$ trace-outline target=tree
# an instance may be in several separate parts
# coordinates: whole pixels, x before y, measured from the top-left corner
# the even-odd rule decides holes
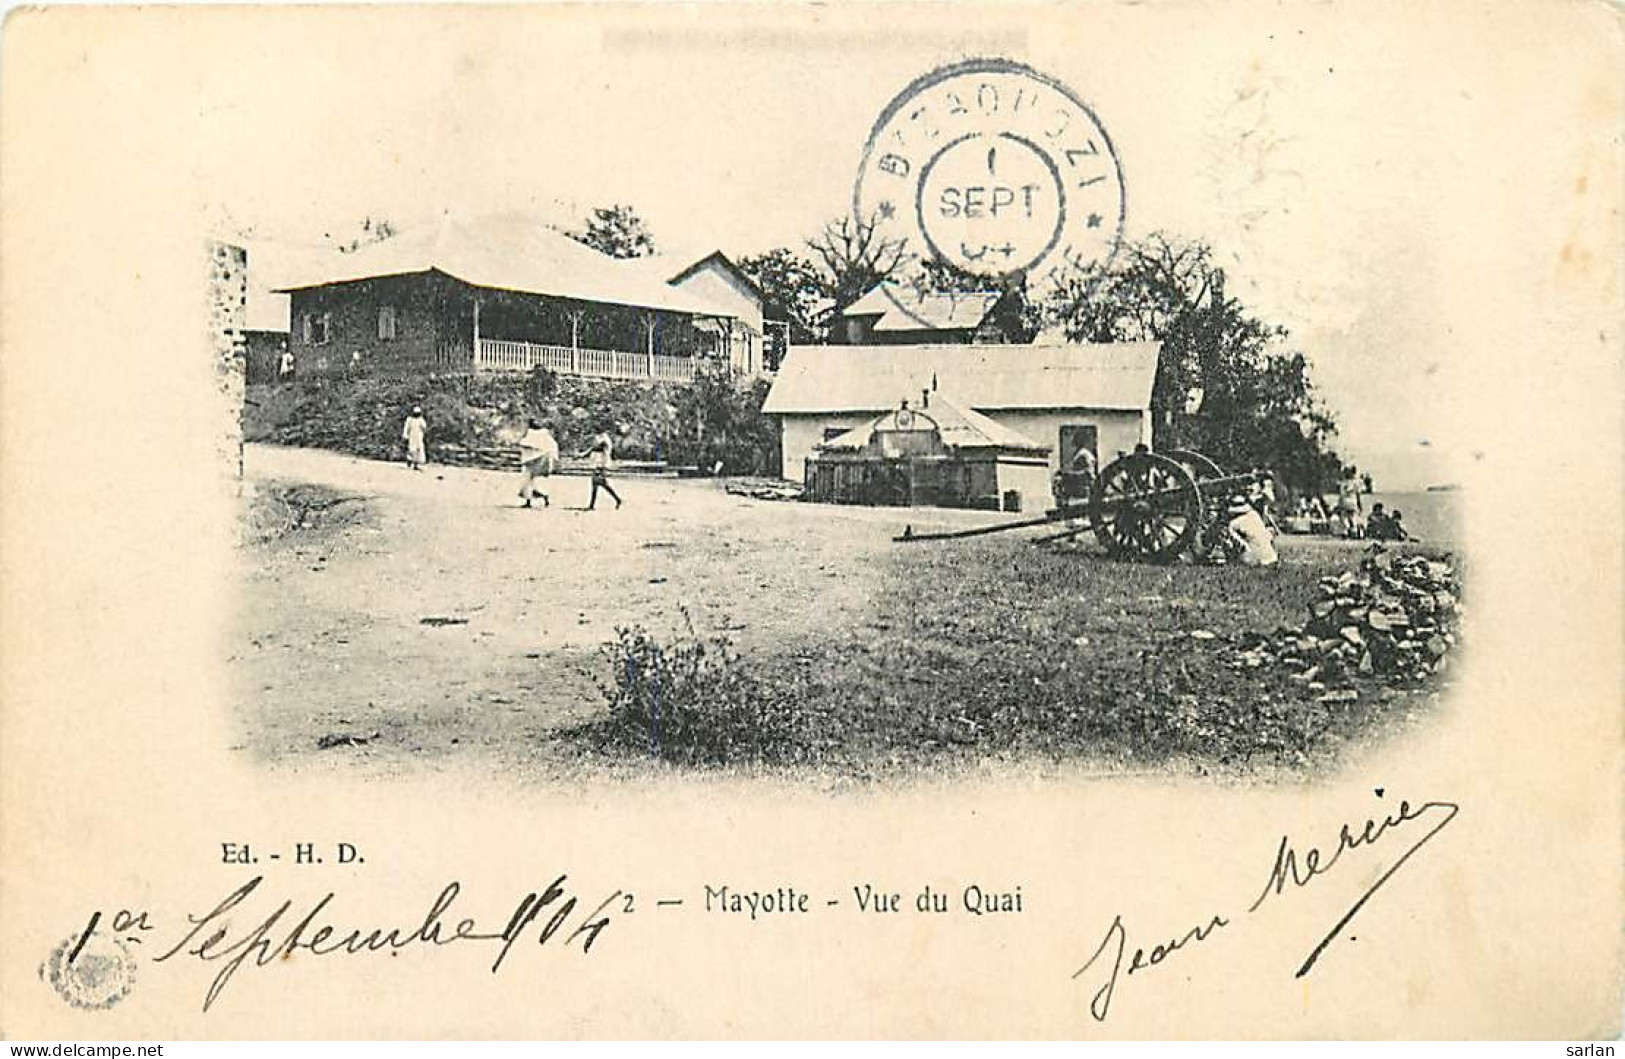
[[[872,288],[898,271],[905,259],[906,251],[904,240],[884,238],[877,230],[878,217],[865,220],[845,216],[825,224],[818,235],[806,244],[817,255],[825,270],[828,293],[838,311],[850,306]]]
[[[630,205],[616,204],[611,206],[594,208],[583,229],[565,232],[568,236],[611,257],[624,259],[648,256],[655,252],[655,244],[646,224]]]
[[[827,327],[819,315],[830,295],[828,283],[815,264],[785,246],[738,260],[739,268],[757,284],[768,302],[786,315],[790,325],[790,342],[802,344],[823,340]]]
[[[1152,396],[1153,409],[1160,414],[1158,447],[1197,449],[1229,469],[1272,468],[1292,488],[1305,491],[1326,489],[1340,476],[1342,464],[1332,447],[1337,424],[1315,394],[1304,354],[1279,350],[1287,329],[1258,320],[1225,291],[1225,276],[1207,245],[1155,233],[1138,243],[1124,246],[1107,269],[1097,262],[1064,276],[1044,305],[1045,315],[1075,341],[1106,342],[1157,341],[1163,345]]]

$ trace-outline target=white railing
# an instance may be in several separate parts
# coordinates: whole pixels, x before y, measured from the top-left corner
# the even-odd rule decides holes
[[[694,358],[565,347],[524,342],[480,338],[478,342],[474,360],[476,370],[527,371],[538,366],[563,374],[622,379],[650,379],[664,381],[689,381],[694,377]]]

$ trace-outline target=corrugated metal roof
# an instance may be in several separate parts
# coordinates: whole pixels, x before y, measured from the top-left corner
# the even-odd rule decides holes
[[[763,407],[770,414],[881,411],[896,407],[902,399],[914,400],[936,380],[938,390],[965,407],[983,411],[1028,408],[1085,408],[1139,411],[1149,407],[1160,347],[1158,343],[1089,344],[1050,343],[1023,345],[888,345],[791,347]]]
[[[1005,426],[973,410],[962,407],[940,394],[931,394],[927,403],[910,407],[918,418],[928,418],[935,423],[943,444],[953,449],[977,449],[992,448],[1009,449],[1046,454],[1049,449],[1015,430]],[[816,447],[823,450],[857,450],[865,447],[876,429],[892,422],[897,413],[895,409]]]
[[[470,220],[448,218],[435,228],[409,232],[347,254],[338,254],[280,289],[286,291],[349,281],[438,270],[475,286],[599,302],[706,315],[727,315],[706,300],[669,286],[636,259],[618,260],[587,247],[531,218],[513,213]]]
[[[973,329],[981,324],[1000,296],[998,291],[918,293],[895,283],[882,282],[842,312],[844,316],[881,315],[872,327],[878,331]]]

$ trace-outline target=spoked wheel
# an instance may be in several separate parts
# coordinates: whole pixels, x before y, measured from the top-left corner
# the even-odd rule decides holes
[[[1111,463],[1098,477],[1091,500],[1091,518],[1098,540],[1114,555],[1136,557],[1150,562],[1165,563],[1173,561],[1201,535],[1204,523],[1203,499],[1195,477],[1180,462],[1160,454],[1135,453]]]
[[[1213,460],[1202,453],[1191,450],[1175,449],[1160,453],[1184,466],[1198,482],[1207,479],[1215,479],[1225,476],[1222,468]]]
[[[1222,468],[1208,456],[1194,450],[1174,449],[1160,453],[1181,464],[1198,482],[1225,477]],[[1207,505],[1204,510],[1205,524],[1193,540],[1189,549],[1189,555],[1196,562],[1205,561],[1216,545],[1223,506]]]

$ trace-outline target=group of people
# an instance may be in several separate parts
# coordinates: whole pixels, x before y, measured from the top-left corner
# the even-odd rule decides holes
[[[544,506],[550,506],[550,494],[537,487],[558,471],[562,451],[552,432],[533,416],[528,421],[526,433],[520,439],[520,465],[521,483],[518,495],[524,508],[533,507],[533,500],[540,499]],[[609,483],[608,475],[613,459],[614,440],[609,432],[600,432],[576,458],[589,460],[591,488],[587,510],[595,510],[600,492],[607,494],[619,509],[624,501]],[[421,406],[413,406],[403,425],[401,437],[405,447],[407,466],[414,471],[421,471],[427,462],[426,441],[428,426]]]
[[[550,506],[550,496],[536,487],[538,481],[545,482],[558,468],[561,450],[552,432],[536,418],[530,418],[526,434],[520,439],[521,483],[519,494],[523,507],[531,507],[534,499],[540,498],[545,506]],[[613,500],[617,510],[623,505],[622,499],[608,482],[608,472],[613,456],[613,439],[609,433],[601,431],[576,458],[589,460],[591,483],[588,510],[594,510],[601,491]]]
[[[1363,504],[1358,489],[1340,490],[1335,512],[1328,512],[1320,496],[1300,497],[1293,502],[1287,517],[1289,521],[1325,526],[1338,535],[1346,538],[1396,542],[1413,540],[1403,521],[1403,513],[1397,509],[1388,512],[1382,502],[1374,503],[1368,517],[1361,518]],[[1272,480],[1262,476],[1248,496],[1234,496],[1228,511],[1229,522],[1225,530],[1228,548],[1240,562],[1267,565],[1275,561],[1273,546],[1264,547],[1279,531],[1272,514],[1275,499]]]
[[[1285,517],[1289,531],[1299,533],[1327,533],[1348,539],[1366,539],[1388,541],[1402,541],[1414,539],[1403,524],[1403,513],[1397,510],[1387,511],[1381,502],[1374,503],[1369,514],[1364,511],[1364,498],[1361,485],[1351,474],[1339,484],[1337,496],[1330,508],[1321,496],[1313,494],[1297,497],[1288,508]]]
[[[1403,541],[1412,539],[1403,524],[1403,513],[1397,509],[1386,513],[1384,503],[1378,502],[1374,504],[1365,526],[1364,538],[1381,541]]]

